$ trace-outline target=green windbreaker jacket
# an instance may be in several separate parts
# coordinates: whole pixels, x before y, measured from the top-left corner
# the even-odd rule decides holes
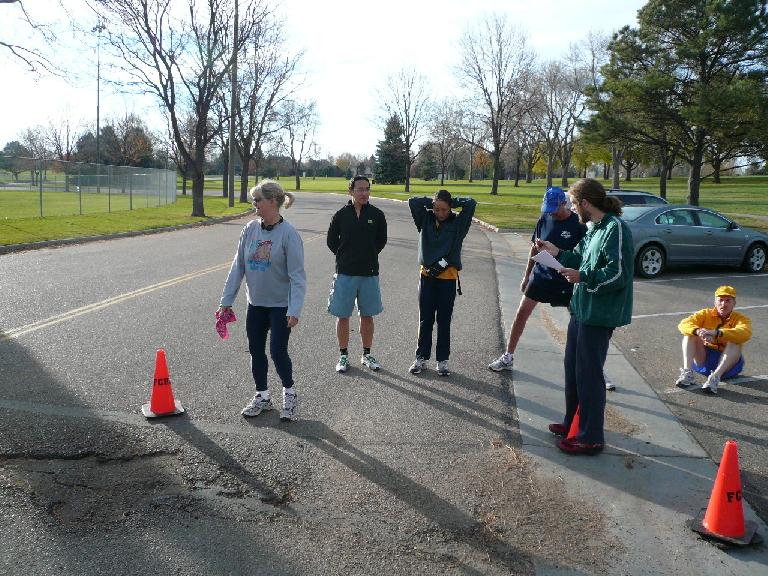
[[[570,306],[570,310],[582,324],[605,327],[619,327],[630,323],[633,303],[634,249],[631,232],[625,222],[615,215],[607,214],[591,228],[573,251],[561,251],[558,255],[558,260],[566,267],[580,270],[580,282],[576,284]]]

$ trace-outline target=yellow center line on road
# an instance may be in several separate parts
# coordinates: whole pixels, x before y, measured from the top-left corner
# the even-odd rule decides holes
[[[0,342],[21,336],[80,316],[89,313],[97,311],[117,303],[123,302],[142,295],[205,275],[209,273],[226,269],[232,264],[228,262],[187,274],[129,292],[112,297],[105,300],[74,309],[36,322],[0,333]]]
[[[125,301],[168,287],[185,282],[210,273],[226,269],[231,266],[231,261],[221,264],[186,274],[155,284],[109,298],[105,300],[74,309],[33,323],[5,331],[0,331],[0,342],[10,340],[36,331],[107,307]],[[305,240],[305,243],[310,242],[322,237],[318,235]]]

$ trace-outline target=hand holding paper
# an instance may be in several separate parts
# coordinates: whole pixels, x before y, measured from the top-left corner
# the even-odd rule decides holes
[[[542,250],[530,258],[534,261],[543,265],[554,269],[560,271],[563,267],[563,265],[553,257],[550,253],[545,250]]]

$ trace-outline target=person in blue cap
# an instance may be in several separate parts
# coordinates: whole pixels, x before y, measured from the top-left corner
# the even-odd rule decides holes
[[[488,365],[489,369],[499,372],[513,369],[513,356],[528,319],[538,303],[548,303],[552,306],[566,307],[570,302],[574,286],[556,271],[530,259],[537,251],[535,244],[536,239],[546,240],[563,250],[572,250],[585,235],[587,228],[571,210],[565,193],[562,188],[553,186],[547,189],[542,200],[541,209],[542,214],[537,223],[531,239],[531,247],[527,264],[520,288],[523,295],[513,322],[507,342],[505,353]]]

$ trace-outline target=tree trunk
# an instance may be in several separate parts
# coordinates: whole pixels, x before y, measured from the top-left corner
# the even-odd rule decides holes
[[[721,174],[722,160],[716,160],[712,162],[713,172],[713,181],[716,185],[721,183]]]
[[[520,174],[520,170],[522,162],[521,154],[517,154],[516,158],[515,173],[514,187],[516,188],[519,187]]]
[[[186,196],[187,192],[187,176],[186,171],[182,173],[182,195]]]
[[[474,150],[474,146],[470,145],[469,164],[469,171],[468,182],[471,183],[473,182],[473,164]]]
[[[667,169],[668,164],[670,161],[665,158],[662,159],[662,164],[660,168],[659,179],[659,193],[660,197],[666,199],[667,195],[667,183],[666,179]]]
[[[549,155],[547,160],[546,171],[546,188],[548,189],[552,186],[553,178],[553,159],[551,155]]]
[[[611,146],[612,160],[613,175],[612,184],[613,189],[620,189],[620,172],[621,154],[618,146],[614,144]]]
[[[409,159],[406,164],[405,184],[405,188],[404,191],[408,193],[409,191],[410,193],[410,180],[411,164],[412,166],[410,159]]]
[[[704,150],[704,135],[703,131],[698,131],[696,135],[694,147],[690,165],[691,169],[688,181],[688,203],[695,206],[699,206],[699,198],[701,175],[701,171],[703,162]]]
[[[298,191],[300,190],[300,164],[296,162],[294,162],[295,184],[295,190]]]
[[[229,171],[229,164],[228,159],[224,161],[223,167],[222,188],[222,197],[227,198],[228,196],[228,185],[229,179],[228,181]]]
[[[192,194],[193,208],[191,216],[194,217],[206,217],[204,206],[204,155],[200,154],[195,162],[193,169],[192,182]]]
[[[492,188],[490,194],[493,195],[497,195],[498,191],[499,175],[501,171],[501,166],[500,153],[497,152],[493,154],[493,173]]]
[[[240,181],[240,202],[246,203],[249,202],[248,195],[248,181],[249,177],[248,170],[244,167],[241,172]]]

